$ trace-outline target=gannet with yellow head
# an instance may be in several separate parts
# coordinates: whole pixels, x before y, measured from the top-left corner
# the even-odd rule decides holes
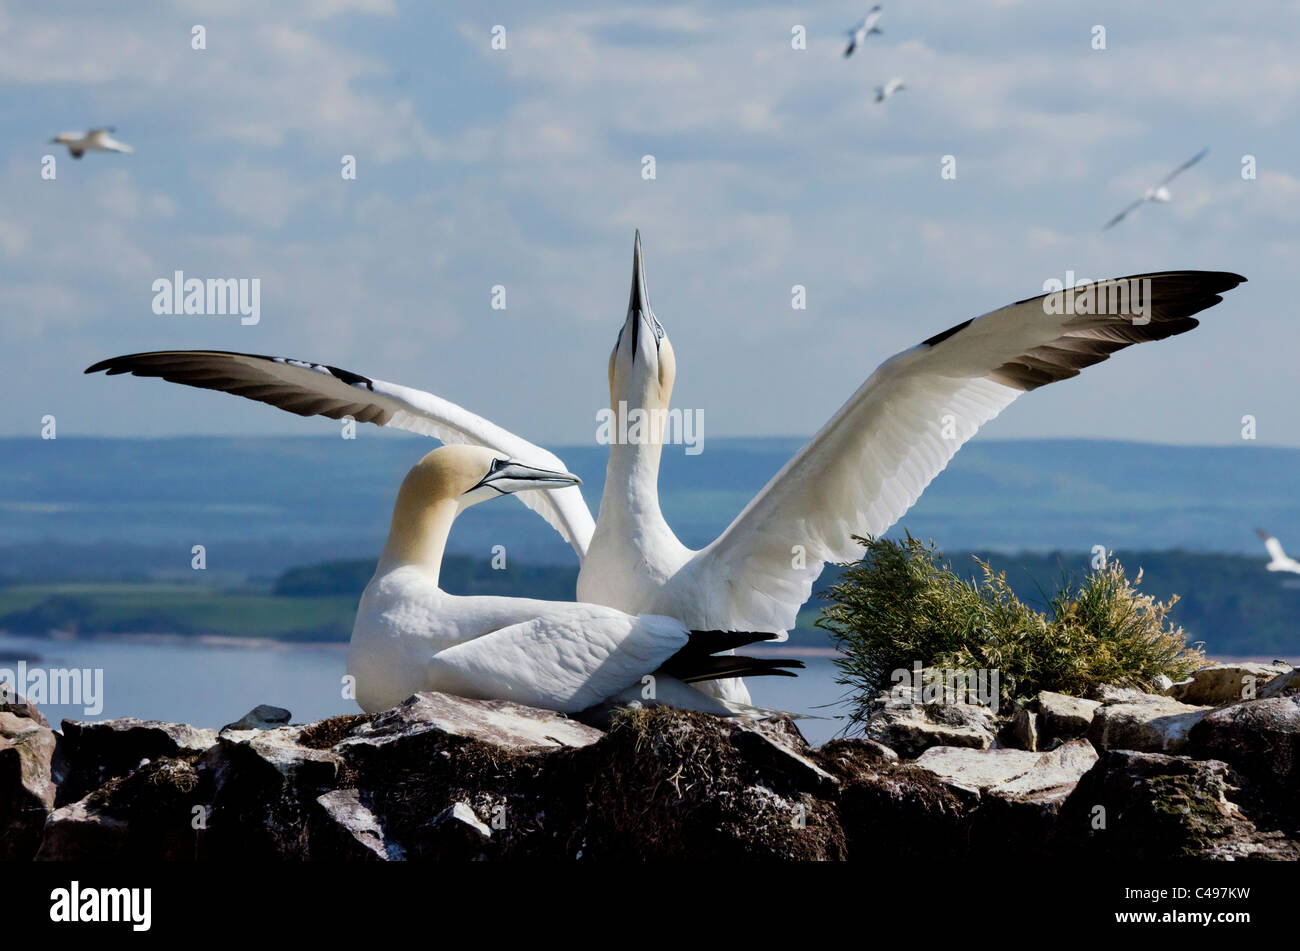
[[[724,713],[738,711],[713,704],[685,684],[736,674],[791,674],[783,668],[803,666],[798,662],[715,655],[718,651],[766,639],[772,635],[713,631],[693,632],[669,616],[632,615],[601,605],[505,597],[451,595],[439,588],[439,571],[454,518],[468,507],[504,495],[580,484],[576,475],[525,465],[487,448],[458,445],[433,450],[411,469],[398,492],[389,535],[374,576],[363,593],[349,648],[348,671],[355,680],[357,702],[367,713],[387,709],[419,691],[436,690],[479,699],[503,699],[565,712],[582,711],[639,683],[646,674],[656,674],[656,700]]]

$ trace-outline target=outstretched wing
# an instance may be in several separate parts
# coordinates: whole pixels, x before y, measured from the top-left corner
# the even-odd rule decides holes
[[[1117,224],[1130,214],[1130,213],[1143,204],[1144,199],[1138,199],[1133,202],[1105,224],[1102,230],[1107,230]]]
[[[1158,185],[1164,185],[1168,183],[1184,171],[1203,159],[1210,149],[1206,147],[1190,159],[1185,162],[1175,169],[1162,180]]]
[[[1071,377],[1126,346],[1181,334],[1198,326],[1192,315],[1221,301],[1220,295],[1245,279],[1230,273],[1185,271],[1135,276],[1091,285],[1097,301],[1107,301],[1110,288],[1150,279],[1148,322],[1136,322],[1136,300],[1121,308],[1117,289],[1115,314],[1048,313],[1048,295],[1022,301],[960,324],[885,362],[819,432],[750,503],[720,537],[681,568],[664,597],[683,597],[725,590],[727,598],[707,598],[708,626],[765,630],[790,629],[825,561],[843,562],[860,557],[862,549],[850,536],[880,535],[903,515],[966,440],[1023,392]]]
[[[349,416],[356,420],[415,432],[449,443],[479,445],[501,452],[522,463],[565,472],[567,467],[555,455],[450,402],[426,392],[370,378],[332,366],[289,358],[220,351],[162,351],[114,357],[95,364],[84,371],[152,377],[190,386],[221,391],[266,403],[301,416],[319,415],[337,419]],[[594,520],[577,486],[521,493],[514,497],[543,516],[583,558],[594,529]]]

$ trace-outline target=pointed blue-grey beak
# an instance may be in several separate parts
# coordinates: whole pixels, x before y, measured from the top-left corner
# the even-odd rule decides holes
[[[630,333],[633,361],[635,361],[641,330],[641,323],[645,323],[648,330],[654,334],[655,345],[657,350],[660,341],[665,335],[665,330],[652,311],[648,295],[640,233],[638,228],[635,235],[632,283],[630,294],[628,311],[624,326],[620,333],[620,341],[624,333]]]
[[[480,482],[473,487],[470,492],[482,487],[488,487],[503,495],[531,489],[552,489],[581,485],[582,481],[579,477],[571,473],[537,468],[506,459],[497,459],[492,462],[492,467]]]

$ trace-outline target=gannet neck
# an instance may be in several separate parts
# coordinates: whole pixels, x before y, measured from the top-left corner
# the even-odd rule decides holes
[[[405,566],[417,567],[437,585],[439,578],[440,568],[451,526],[460,508],[455,499],[442,499],[431,502],[414,498],[413,494],[407,494],[405,484],[395,506],[389,536],[379,560],[377,571],[383,573]]]
[[[602,497],[601,511],[619,512],[644,525],[647,519],[663,522],[658,497],[658,478],[662,449],[661,440],[612,442]],[[622,422],[616,408],[615,421]]]

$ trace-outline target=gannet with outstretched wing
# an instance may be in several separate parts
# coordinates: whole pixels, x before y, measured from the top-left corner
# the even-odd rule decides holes
[[[87,132],[68,132],[62,133],[51,140],[51,144],[63,144],[67,146],[70,155],[75,159],[80,159],[86,151],[100,151],[124,153],[133,153],[133,148],[112,138],[109,134],[115,131],[111,126],[91,130]]]
[[[698,552],[681,544],[664,519],[658,502],[657,477],[662,444],[649,440],[612,444],[598,522],[578,580],[578,598],[626,610],[671,614],[690,627],[789,630],[825,563],[858,559],[864,550],[852,536],[879,536],[898,520],[967,440],[1022,393],[1071,377],[1126,347],[1187,332],[1198,325],[1195,314],[1221,301],[1220,295],[1245,279],[1230,273],[1178,271],[1094,283],[1090,296],[1074,300],[1076,310],[1088,300],[1109,302],[1110,288],[1150,280],[1144,315],[1122,309],[1112,314],[1053,313],[1062,295],[1046,295],[1024,300],[954,326],[885,361],[816,435],[766,486],[715,541]],[[610,360],[611,408],[629,413],[667,409],[675,376],[675,357],[663,326],[650,308],[639,241],[634,252],[633,290],[627,317]],[[1139,303],[1134,297],[1116,294],[1117,302]]]
[[[1257,533],[1263,541],[1272,561],[1265,566],[1268,571],[1282,571],[1300,573],[1300,562],[1288,556],[1285,552],[1279,540],[1262,529],[1257,529]]]
[[[1207,147],[1185,162],[1169,174],[1156,185],[1146,190],[1143,197],[1134,201],[1104,225],[1102,230],[1106,230],[1114,226],[1135,210],[1148,201],[1164,203],[1171,201],[1172,196],[1166,185],[1184,171],[1200,161],[1210,151]]]
[[[367,713],[387,709],[419,691],[435,690],[478,699],[502,699],[564,712],[579,712],[639,684],[646,674],[655,674],[655,700],[722,713],[748,712],[713,703],[683,685],[738,674],[795,676],[784,668],[804,666],[798,661],[715,655],[718,651],[772,638],[767,634],[691,631],[673,618],[649,615],[635,616],[601,605],[489,596],[457,597],[439,589],[439,573],[447,538],[457,514],[476,503],[516,492],[578,485],[577,476],[522,464],[490,449],[463,445],[435,448],[410,470],[398,493],[389,536],[373,577],[362,595],[349,647],[348,670],[355,680],[357,702]]]
[[[865,42],[867,36],[874,34],[880,34],[884,32],[876,26],[882,15],[882,6],[878,4],[871,7],[864,19],[857,27],[847,32],[850,39],[847,47],[843,55],[847,58],[861,45]]]

